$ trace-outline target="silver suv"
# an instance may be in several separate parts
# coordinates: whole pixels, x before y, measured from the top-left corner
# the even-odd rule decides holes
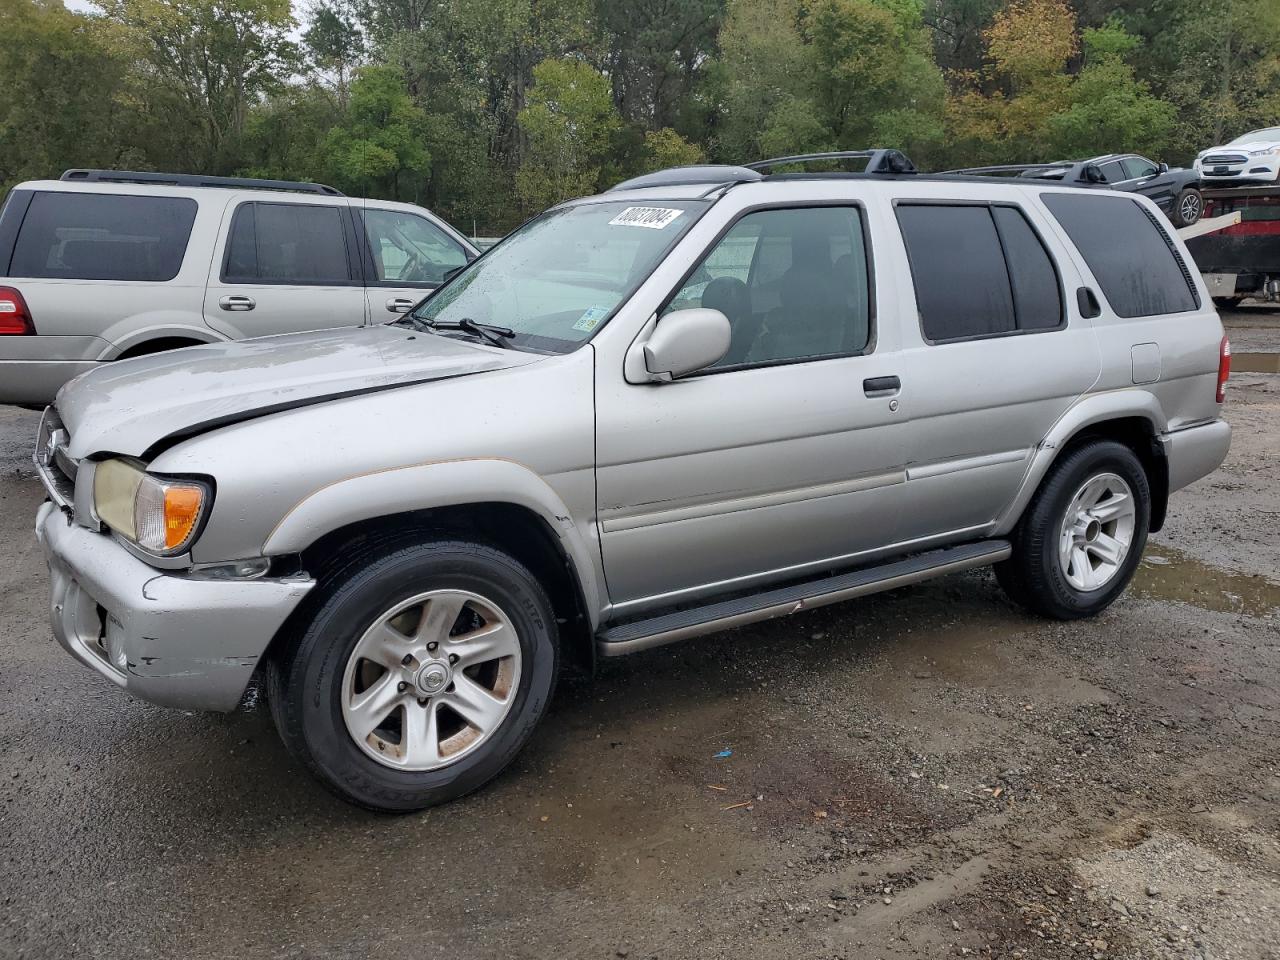
[[[988,564],[1015,601],[1052,618],[1096,615],[1124,590],[1172,492],[1213,471],[1226,455],[1231,431],[1221,415],[1229,356],[1217,314],[1180,241],[1147,198],[1032,182],[912,174],[900,155],[876,152],[859,175],[768,175],[769,165],[670,170],[556,207],[501,241],[408,315],[381,325],[196,347],[97,369],[64,389],[41,423],[35,460],[49,492],[36,527],[51,568],[53,633],[73,656],[127,691],[162,705],[230,711],[259,676],[285,744],[308,769],[343,798],[381,811],[421,808],[474,790],[509,764],[546,710],[563,661],[582,664]]]
[[[47,405],[65,381],[104,362],[207,342],[383,321],[391,313],[403,313],[478,253],[462,235],[422,208],[408,204],[350,198],[319,184],[110,171],[70,170],[60,180],[22,183],[10,192],[0,213],[0,403]]]

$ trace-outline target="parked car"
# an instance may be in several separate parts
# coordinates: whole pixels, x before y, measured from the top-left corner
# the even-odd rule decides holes
[[[349,198],[321,184],[108,171],[69,170],[57,181],[32,181],[13,188],[0,211],[0,403],[45,405],[68,379],[107,362],[202,343],[330,327],[364,325],[407,310],[442,281],[447,271],[464,265],[478,253],[462,235],[428,211],[410,204]]]
[[[1032,164],[1018,164],[972,168],[949,172],[976,174],[1015,174],[1021,177],[1059,181],[1077,186],[1110,189],[1143,195],[1154,201],[1176,227],[1190,226],[1198,221],[1203,213],[1204,203],[1200,188],[1200,178],[1197,171],[1170,167],[1164,163],[1157,163],[1137,154],[1108,154],[1085,160]]]
[[[1248,132],[1224,145],[1212,147],[1199,153],[1194,163],[1197,174],[1207,183],[1280,183],[1280,127],[1271,127]]]
[[[778,163],[669,170],[555,207],[507,237],[409,313],[386,324],[202,346],[101,367],[65,387],[43,417],[34,458],[49,495],[36,524],[51,571],[53,633],[72,656],[133,695],[167,706],[230,711],[259,676],[280,734],[299,761],[342,798],[378,810],[415,810],[477,789],[511,762],[545,712],[561,669],[989,564],[1009,596],[1033,611],[1063,620],[1098,614],[1124,591],[1172,493],[1218,467],[1231,432],[1222,414],[1229,353],[1219,320],[1181,242],[1148,198],[1037,181],[911,175],[900,154],[875,151],[861,175],[769,175]]]

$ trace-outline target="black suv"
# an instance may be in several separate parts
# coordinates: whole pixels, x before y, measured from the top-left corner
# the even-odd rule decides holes
[[[969,168],[947,172],[959,174],[1011,174],[1023,177],[1053,180],[1080,186],[1093,186],[1143,194],[1155,202],[1166,214],[1175,227],[1184,227],[1196,223],[1203,213],[1203,198],[1201,194],[1199,175],[1193,169],[1171,168],[1165,163],[1156,163],[1137,154],[1108,154],[1084,160],[1031,164],[1017,164]]]

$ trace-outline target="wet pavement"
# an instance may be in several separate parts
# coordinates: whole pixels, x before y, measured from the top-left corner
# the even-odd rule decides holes
[[[1068,624],[1040,621],[1009,605],[988,572],[973,572],[604,664],[596,681],[568,680],[531,745],[507,774],[477,795],[443,808],[394,819],[353,810],[317,788],[285,754],[264,711],[223,716],[165,710],[130,699],[73,662],[48,637],[45,574],[30,524],[41,495],[27,458],[37,415],[0,407],[0,648],[0,957],[545,958],[932,958],[941,956],[1270,958],[1280,940],[1280,374],[1238,372],[1230,388],[1233,451],[1223,469],[1176,496],[1128,594],[1097,620]],[[1280,324],[1268,341],[1269,312],[1243,316],[1250,353],[1280,352]]]

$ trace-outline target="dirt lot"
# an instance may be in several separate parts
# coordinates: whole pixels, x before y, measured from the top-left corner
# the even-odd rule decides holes
[[[27,459],[35,415],[0,408],[0,647],[0,957],[210,957],[927,958],[955,955],[1043,958],[1280,958],[1280,374],[1244,373],[1233,379],[1229,416],[1237,432],[1224,469],[1177,496],[1130,593],[1098,620],[1066,625],[1035,620],[1007,604],[988,572],[964,575],[607,664],[596,681],[564,684],[549,719],[514,769],[476,797],[419,815],[394,819],[358,812],[328,797],[285,756],[264,711],[220,717],[168,711],[132,700],[78,666],[52,643],[46,623],[46,575],[30,527],[41,494]],[[1238,351],[1280,351],[1280,314],[1254,308],[1230,316]]]

